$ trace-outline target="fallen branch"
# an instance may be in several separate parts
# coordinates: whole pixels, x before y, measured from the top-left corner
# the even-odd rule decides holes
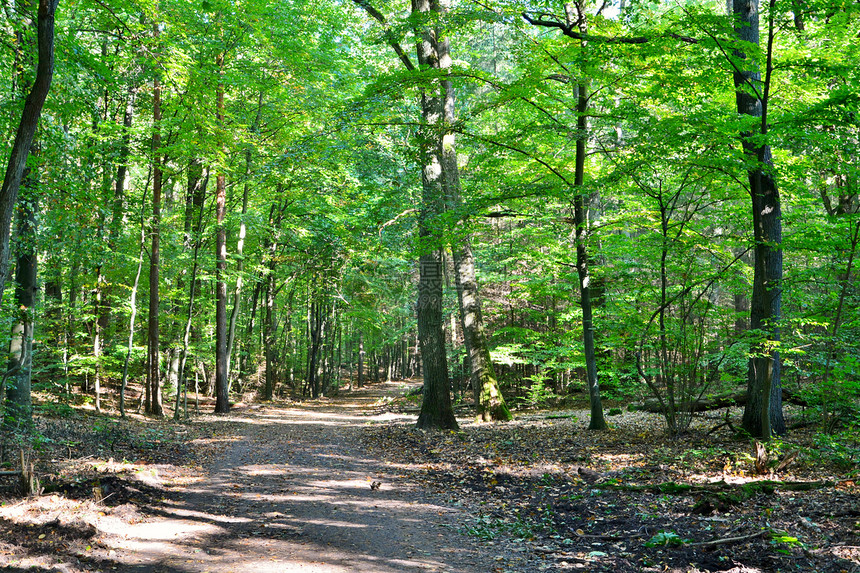
[[[657,484],[631,484],[607,483],[597,484],[593,487],[600,489],[608,489],[666,494],[683,495],[702,493],[720,493],[738,491],[748,496],[758,493],[772,494],[776,489],[791,491],[809,491],[829,487],[833,487],[837,484],[832,481],[820,481],[802,482],[767,480],[759,480],[733,484],[723,481],[704,484],[691,484],[672,482],[665,482]]]
[[[756,538],[768,533],[767,529],[753,534],[741,536],[722,538],[701,542],[687,543],[683,544],[688,547],[703,547],[714,546],[738,542]]]
[[[675,410],[679,412],[690,412],[695,413],[716,410],[728,407],[737,407],[745,405],[748,397],[746,392],[737,392],[737,393],[685,401],[677,403]],[[663,413],[664,407],[657,398],[647,398],[641,403],[631,405],[632,410],[654,413]],[[806,401],[796,393],[783,389],[782,400],[786,402],[802,406],[808,405]]]
[[[612,540],[617,541],[621,540],[639,538],[644,536],[638,533],[626,535],[609,535],[589,534],[582,532],[583,531],[578,529],[573,532],[579,537],[591,539]]]

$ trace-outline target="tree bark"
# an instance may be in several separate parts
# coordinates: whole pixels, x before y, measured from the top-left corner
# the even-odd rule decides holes
[[[418,219],[419,241],[419,278],[417,312],[417,327],[423,368],[424,388],[422,405],[417,424],[418,428],[458,429],[452,408],[443,325],[443,281],[442,252],[443,238],[441,217],[444,197],[441,149],[440,143],[443,114],[443,103],[439,85],[434,83],[421,91],[422,125],[418,135],[419,151],[422,168],[422,202]],[[432,26],[419,30],[418,59],[421,68],[433,67],[434,62],[438,62],[437,44],[438,32]],[[413,13],[428,14],[431,10],[431,0],[413,0]]]
[[[781,398],[781,366],[779,353],[782,282],[782,239],[780,199],[769,145],[762,143],[762,138],[767,132],[767,111],[772,49],[773,27],[771,22],[768,44],[766,78],[764,83],[754,62],[739,51],[735,52],[744,69],[736,68],[734,76],[738,114],[761,119],[759,134],[745,133],[741,135],[743,148],[749,164],[748,177],[752,202],[754,239],[754,270],[750,317],[750,329],[761,333],[759,341],[753,344],[748,370],[748,387],[749,398],[743,415],[743,426],[752,436],[763,437],[762,408],[768,409],[772,431],[781,435],[786,431]],[[734,0],[733,11],[738,23],[736,33],[742,42],[756,45],[760,43],[758,0]],[[769,396],[762,395],[769,383],[770,389]]]
[[[10,236],[12,217],[30,150],[43,106],[52,82],[54,63],[54,16],[59,0],[39,0],[37,27],[38,60],[34,82],[25,102],[0,191],[0,303],[2,301],[9,264]]]
[[[229,409],[227,369],[228,365],[227,350],[227,292],[225,275],[227,262],[225,217],[226,211],[226,192],[225,175],[222,166],[216,178],[216,345],[215,354],[216,370],[215,374],[216,398],[215,413],[227,413]],[[219,75],[216,96],[216,120],[219,128],[223,128],[224,118],[224,89],[223,76],[224,54],[218,54],[216,64]]]
[[[252,160],[252,151],[250,145],[245,152],[245,179],[243,187],[242,207],[239,234],[236,249],[236,284],[233,296],[233,304],[229,320],[227,347],[227,374],[229,378],[235,339],[236,327],[241,306],[241,296],[243,285],[244,255],[244,244],[247,231],[246,218],[248,207],[248,200]],[[263,100],[263,92],[261,91],[258,97],[258,106],[257,113],[254,123],[251,127],[252,134],[257,132],[261,121]]]
[[[25,170],[24,184],[32,196],[25,196],[21,203],[18,218],[15,305],[18,321],[13,327],[10,348],[9,377],[7,383],[6,408],[4,422],[12,422],[17,431],[29,431],[32,427],[31,377],[35,303],[37,287],[37,224],[36,215],[38,208],[35,185],[26,183],[32,178],[27,176],[29,169]]]
[[[151,239],[149,274],[148,343],[145,412],[160,417],[163,412],[160,378],[159,317],[160,227],[162,185],[161,144],[160,123],[162,118],[161,101],[161,80],[156,73],[153,85],[153,131],[152,140],[153,184],[152,215],[150,231]],[[156,22],[153,26],[153,36],[157,39],[159,35],[159,26]]]
[[[589,273],[587,240],[589,233],[584,181],[587,152],[588,128],[589,85],[584,75],[577,85],[577,127],[573,197],[576,254],[582,316],[583,341],[590,406],[590,419],[589,430],[604,430],[608,427],[604,417],[599,386],[594,337],[593,310],[591,291],[591,278]],[[587,21],[581,4],[577,4],[579,28],[582,34],[587,34]],[[572,24],[572,15],[568,4],[567,9],[568,24]],[[585,40],[580,40],[581,49],[585,49],[586,44]]]
[[[452,243],[452,254],[462,329],[464,333],[464,343],[469,360],[470,374],[476,398],[476,418],[481,421],[509,421],[513,417],[506,405],[494,370],[485,335],[474,258],[469,237],[465,235],[455,237]],[[449,208],[457,211],[462,208],[461,187],[453,127],[456,121],[454,88],[450,80],[442,80],[445,130],[440,130],[441,160],[444,192]],[[437,54],[436,66],[441,70],[451,70],[450,41],[446,38],[437,38]],[[436,3],[435,10],[444,11],[446,7]],[[462,219],[457,227],[464,227]]]

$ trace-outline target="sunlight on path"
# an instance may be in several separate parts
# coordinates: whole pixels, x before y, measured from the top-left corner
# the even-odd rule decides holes
[[[113,569],[130,571],[247,572],[400,572],[419,571],[466,573],[491,570],[474,541],[456,533],[454,510],[430,502],[394,469],[364,455],[358,446],[361,426],[393,415],[371,416],[364,413],[380,397],[372,395],[351,402],[329,401],[300,408],[261,408],[231,416],[242,420],[246,438],[233,444],[210,470],[206,480],[188,487],[170,489],[145,522],[121,525],[119,519],[106,516],[98,527],[111,533],[102,542],[110,551]]]

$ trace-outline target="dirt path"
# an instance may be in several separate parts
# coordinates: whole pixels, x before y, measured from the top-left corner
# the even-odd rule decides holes
[[[457,533],[457,511],[434,502],[416,486],[397,474],[397,469],[364,454],[358,440],[363,425],[383,417],[366,414],[380,397],[402,391],[403,386],[383,385],[339,400],[293,408],[261,407],[232,415],[230,419],[240,425],[242,438],[231,444],[207,471],[204,482],[169,489],[149,515],[136,524],[113,514],[103,517],[98,529],[107,531],[92,559],[99,569],[124,571],[253,572],[396,572],[423,571],[461,573],[493,571],[493,556],[476,540]]]

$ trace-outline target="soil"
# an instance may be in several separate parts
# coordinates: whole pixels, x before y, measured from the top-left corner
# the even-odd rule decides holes
[[[860,571],[860,506],[851,466],[837,467],[800,444],[801,455],[779,473],[755,476],[748,441],[704,432],[716,423],[706,420],[684,440],[661,438],[658,416],[631,412],[613,418],[615,429],[604,433],[586,432],[585,411],[522,414],[511,424],[474,425],[463,418],[460,432],[425,432],[414,429],[414,404],[403,398],[416,383],[390,383],[342,393],[340,397],[295,403],[238,406],[227,416],[203,415],[184,425],[138,419],[122,422],[91,414],[41,421],[47,442],[38,468],[47,493],[33,498],[6,497],[0,509],[0,566],[7,570],[182,572],[227,572],[231,571],[519,573],[576,569],[590,571]],[[810,489],[796,492],[784,484],[803,482]],[[793,444],[781,444],[786,455]]]

